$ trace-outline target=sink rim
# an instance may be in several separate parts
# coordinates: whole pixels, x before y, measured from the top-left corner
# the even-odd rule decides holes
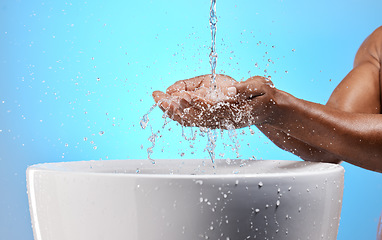
[[[344,172],[344,168],[338,164],[289,160],[259,160],[237,159],[229,159],[234,165],[226,164],[226,159],[216,159],[215,164],[216,168],[213,168],[214,164],[208,159],[158,159],[154,165],[151,160],[145,159],[127,159],[125,160],[97,160],[79,161],[63,162],[43,163],[32,165],[27,168],[27,174],[33,174],[37,172],[58,173],[68,175],[82,175],[100,177],[113,177],[165,179],[219,179],[224,178],[228,179],[253,178],[286,177],[321,175]],[[268,172],[258,172],[250,171],[255,165],[263,163],[273,168],[266,170],[279,170]],[[179,167],[184,166],[189,168],[185,169],[195,171],[199,169],[198,173],[192,174],[189,172],[180,173],[176,171],[171,172],[171,170],[184,170]],[[287,168],[296,166],[300,167],[303,171],[294,171]],[[195,164],[191,167],[184,165],[185,163],[192,166],[194,161],[206,164],[202,166]],[[121,170],[120,165],[125,165],[124,173]],[[172,168],[168,167],[167,163],[174,163]],[[99,169],[115,169],[106,171],[99,171]],[[167,171],[163,173],[152,170]],[[247,164],[242,167],[239,165],[243,163]],[[219,166],[225,163],[227,167]],[[231,170],[235,170],[237,172],[226,172]],[[128,166],[135,166],[129,169]],[[209,171],[207,173],[203,172],[205,170]],[[224,172],[218,173],[223,170]],[[136,172],[138,168],[139,172]],[[116,166],[113,168],[109,167]]]

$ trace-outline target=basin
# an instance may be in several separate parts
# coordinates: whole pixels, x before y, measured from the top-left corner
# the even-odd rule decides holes
[[[31,217],[35,240],[95,240],[99,239],[122,240],[186,240],[209,239],[218,240],[267,239],[315,240],[322,239],[336,240],[343,197],[344,169],[340,165],[324,163],[278,160],[244,160],[218,159],[213,165],[210,160],[200,159],[182,159],[168,160],[162,159],[153,163],[149,160],[105,160],[39,164],[31,166],[27,169],[27,183]]]

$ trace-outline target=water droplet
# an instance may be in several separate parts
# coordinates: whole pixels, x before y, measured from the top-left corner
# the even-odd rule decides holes
[[[201,180],[196,180],[195,183],[201,185],[203,185],[203,181]]]
[[[99,134],[101,137],[105,132],[104,131],[100,131]]]
[[[145,114],[142,118],[140,122],[141,128],[144,129],[145,129],[149,121],[148,114]]]
[[[276,205],[277,208],[280,204],[280,200],[277,200]]]
[[[259,187],[261,188],[263,186],[263,182],[260,181],[258,184]]]

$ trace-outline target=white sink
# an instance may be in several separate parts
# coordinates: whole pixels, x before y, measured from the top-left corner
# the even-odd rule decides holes
[[[310,240],[326,239],[335,240],[337,235],[343,196],[344,169],[340,165],[294,161],[216,160],[214,169],[210,160],[157,160],[155,165],[149,160],[118,160],[51,163],[35,165],[27,168],[27,180],[30,209],[35,240],[95,240],[99,239],[116,240],[186,240],[209,239],[213,240],[272,239]]]

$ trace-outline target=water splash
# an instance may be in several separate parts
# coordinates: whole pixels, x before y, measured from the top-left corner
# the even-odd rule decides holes
[[[208,152],[210,156],[212,163],[215,164],[215,153],[216,143],[218,135],[215,129],[214,130],[210,129],[207,129],[208,145],[207,143],[206,149]],[[212,166],[215,168],[215,165]]]
[[[218,19],[216,13],[216,0],[211,0],[209,24],[210,24],[211,36],[211,51],[209,55],[209,61],[211,69],[211,76],[209,94],[212,99],[216,100],[218,108],[225,103],[218,100],[225,96],[217,87],[216,76],[217,56],[216,49],[216,41],[217,25]],[[197,136],[207,137],[208,142],[205,149],[208,153],[215,169],[215,151],[218,135],[218,131],[206,128],[199,128],[199,134],[191,128],[191,135],[186,134],[185,128],[181,122],[182,128],[182,137],[187,141],[195,141]],[[171,105],[171,103],[176,101],[176,99],[171,98],[169,99],[163,99],[153,105],[145,115],[141,118],[140,123],[141,128],[145,130],[149,124],[151,131],[151,135],[148,139],[151,143],[151,147],[147,148],[148,158],[150,159],[153,152],[153,148],[155,147],[156,139],[160,137],[160,130],[154,132],[149,122],[149,114],[164,101]],[[225,149],[225,146],[231,146],[232,151],[236,152],[237,159],[240,157],[239,151],[240,145],[237,133],[232,123],[223,123],[223,124],[228,130],[228,136],[232,143],[228,145],[223,143]],[[237,123],[241,121],[246,113],[244,113],[238,109],[231,113],[236,117],[232,120]],[[166,110],[163,116],[165,120],[162,129],[171,121]],[[255,132],[249,127],[252,136]],[[190,148],[194,148],[194,144],[190,144]],[[223,140],[223,133],[221,130],[221,137]],[[234,114],[234,112],[239,112],[239,114]],[[229,128],[225,125],[230,124]],[[181,156],[185,155],[182,151]],[[190,153],[194,155],[194,152]]]
[[[233,125],[227,125],[228,135],[233,144],[232,146],[232,150],[236,152],[236,157],[238,158],[240,157],[239,148],[240,150],[240,145],[237,132],[236,131]]]
[[[156,138],[157,140],[159,133],[160,135],[160,131],[158,129],[157,133],[154,133],[151,124],[150,126],[152,135],[147,139],[152,143],[152,146],[148,148],[147,149],[148,159],[150,159],[151,160],[153,164],[155,164],[155,160],[151,159],[151,154],[153,153],[153,149],[155,146]]]
[[[150,107],[149,111],[145,114],[143,116],[140,122],[140,125],[142,129],[145,129],[147,126],[149,122],[149,118],[148,116],[157,106],[161,106],[159,105],[165,100],[163,99],[160,100],[156,103]]]
[[[216,72],[217,56],[218,58],[216,51],[216,37],[217,25],[216,6],[216,0],[211,0],[210,15],[209,24],[210,22],[211,34],[211,51],[209,56],[210,60],[209,60],[211,68],[211,72],[212,74],[211,79],[210,92],[212,93],[216,92],[217,87],[216,84]]]

